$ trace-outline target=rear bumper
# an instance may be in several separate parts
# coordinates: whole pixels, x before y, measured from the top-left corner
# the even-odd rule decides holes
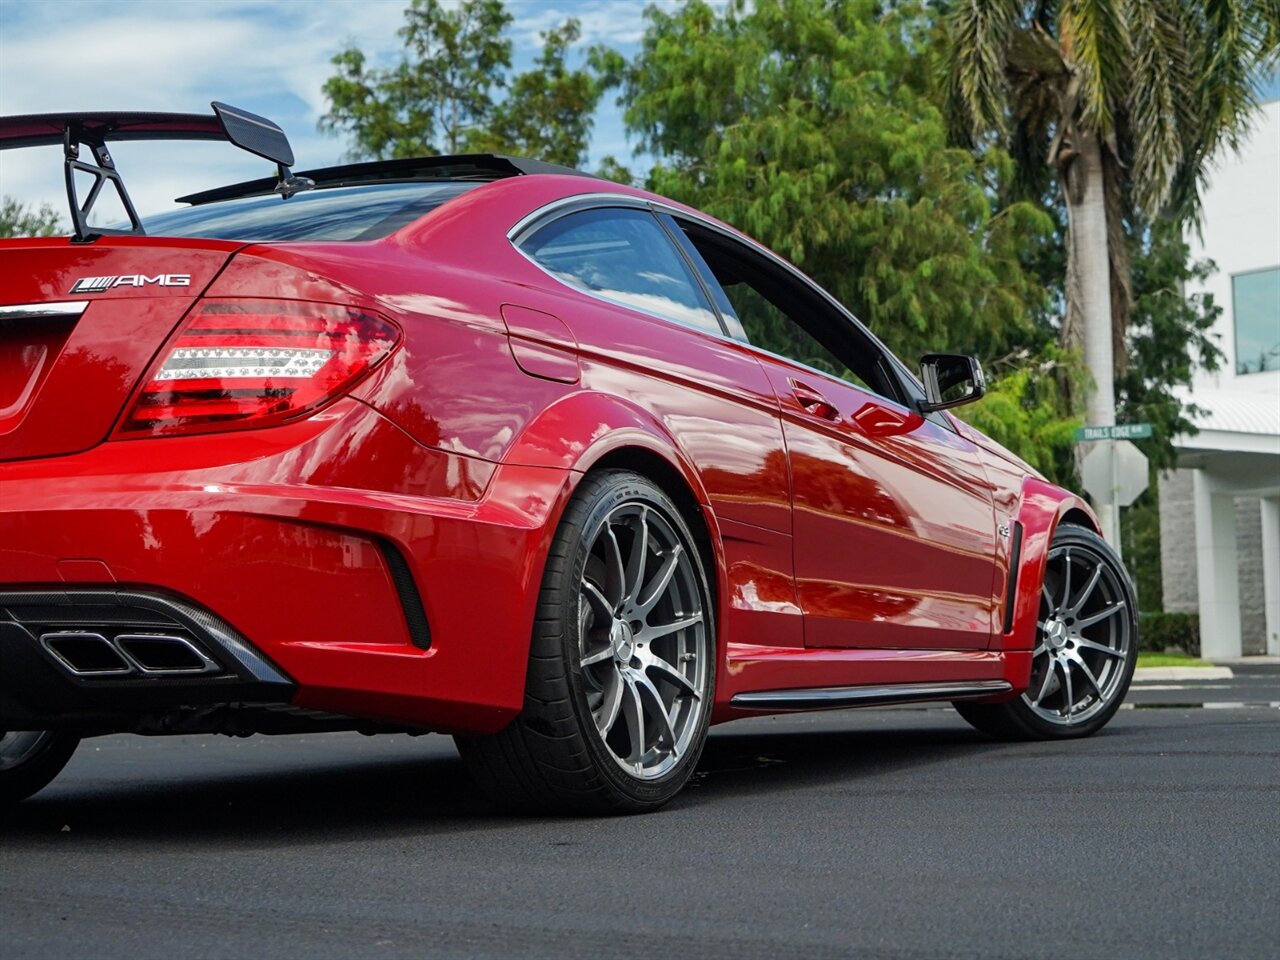
[[[297,687],[220,617],[178,599],[134,589],[64,588],[0,592],[0,729],[121,730],[178,725],[212,708],[227,704],[284,706],[290,704]]]
[[[371,408],[350,398],[297,425],[235,434],[106,443],[76,456],[0,464],[0,590],[136,590],[171,597],[214,614],[295,686],[282,698],[296,707],[424,728],[483,732],[499,729],[520,710],[534,604],[549,532],[573,483],[567,470],[502,466],[421,446]],[[13,655],[0,648],[6,671]]]

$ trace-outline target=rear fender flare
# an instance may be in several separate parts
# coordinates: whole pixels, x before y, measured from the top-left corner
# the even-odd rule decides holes
[[[504,464],[566,470],[571,488],[591,469],[614,458],[624,461],[626,452],[639,452],[660,460],[684,485],[699,513],[708,537],[714,569],[707,571],[718,599],[718,623],[723,623],[723,599],[728,595],[722,535],[697,470],[671,431],[652,413],[625,399],[583,390],[569,395],[543,410],[515,440],[504,458]],[[546,519],[541,556],[545,555],[569,498],[561,496]],[[726,645],[718,639],[721,659]]]
[[[700,503],[707,503],[705,492],[689,459],[667,427],[654,415],[637,404],[618,397],[592,391],[578,391],[559,399],[530,420],[503,457],[505,463],[525,466],[557,468],[585,472],[608,453],[622,447],[639,447],[657,454],[681,473]]]

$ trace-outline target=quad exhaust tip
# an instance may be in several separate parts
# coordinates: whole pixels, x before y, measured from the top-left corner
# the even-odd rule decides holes
[[[84,631],[66,631],[43,634],[40,639],[41,644],[65,670],[78,677],[88,677],[180,675],[189,676],[221,672],[223,668],[185,637],[161,634],[122,634],[110,639],[100,633]]]
[[[65,669],[78,676],[126,675],[133,672],[133,667],[102,634],[82,632],[66,632],[57,634],[46,634],[41,639],[42,644]]]

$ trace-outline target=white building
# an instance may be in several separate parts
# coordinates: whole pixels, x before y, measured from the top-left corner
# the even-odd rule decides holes
[[[1160,480],[1162,576],[1165,611],[1199,612],[1202,652],[1205,657],[1235,657],[1249,653],[1280,655],[1280,98],[1264,103],[1251,134],[1239,153],[1225,156],[1215,166],[1203,195],[1202,235],[1189,237],[1194,259],[1213,259],[1218,270],[1202,287],[1185,293],[1210,292],[1223,311],[1214,330],[1226,359],[1218,372],[1199,372],[1189,399],[1206,412],[1196,420],[1200,433],[1177,440],[1178,468]]]

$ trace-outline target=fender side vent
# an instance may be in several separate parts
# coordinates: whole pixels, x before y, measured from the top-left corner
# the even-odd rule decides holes
[[[1023,529],[1021,524],[1016,521],[1012,524],[1012,531],[1009,566],[1004,607],[1003,633],[1008,634],[1012,630],[1014,610],[1020,563],[1020,553]]]
[[[413,645],[422,649],[429,649],[431,645],[431,633],[423,602],[416,583],[406,560],[398,548],[387,540],[379,540],[378,545],[398,595],[411,641]]]

